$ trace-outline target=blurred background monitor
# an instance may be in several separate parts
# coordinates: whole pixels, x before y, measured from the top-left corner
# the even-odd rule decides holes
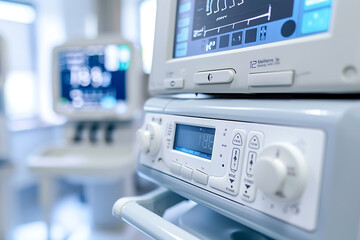
[[[53,69],[54,108],[56,112],[71,119],[86,120],[105,119],[109,118],[124,119],[130,119],[138,106],[139,108],[139,92],[141,92],[142,70],[141,57],[136,49],[129,42],[117,40],[113,41],[97,39],[93,40],[80,41],[76,43],[68,43],[58,47],[54,51],[53,60],[54,64]]]

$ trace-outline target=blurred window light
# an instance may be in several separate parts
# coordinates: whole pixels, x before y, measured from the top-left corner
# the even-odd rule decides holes
[[[32,6],[23,4],[4,1],[0,1],[0,20],[11,21],[26,24],[30,24],[34,22],[36,16],[36,12]]]
[[[12,119],[21,119],[35,117],[37,111],[35,91],[36,91],[35,84],[35,78],[33,72],[25,71],[14,71],[10,72],[4,86],[5,90],[6,114]]]
[[[36,44],[36,39],[35,10],[31,5],[0,0],[0,27],[1,37],[4,39],[6,56],[7,75],[5,77],[4,93],[5,109],[7,117],[12,120],[18,120],[35,118],[39,114],[37,85],[38,84],[36,72],[37,65]]]
[[[152,64],[153,48],[155,31],[156,13],[156,0],[144,0],[140,6],[140,32],[141,30],[140,36],[142,48],[142,54],[144,70],[145,73],[150,73]]]

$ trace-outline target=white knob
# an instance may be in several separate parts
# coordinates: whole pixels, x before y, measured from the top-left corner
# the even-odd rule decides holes
[[[142,129],[138,129],[136,135],[138,142],[140,146],[140,150],[143,152],[145,152],[149,149],[150,145],[150,132]]]
[[[301,196],[306,184],[306,163],[300,151],[292,145],[285,143],[280,143],[266,148],[260,153],[259,158],[254,167],[254,180],[257,187],[268,196],[276,199],[287,200],[292,200]]]
[[[286,166],[278,159],[274,159],[264,158],[256,164],[254,171],[254,175],[256,180],[256,186],[264,192],[265,194],[270,195],[274,194],[281,189],[285,181],[286,177]]]
[[[150,155],[148,156],[153,156],[157,154],[160,148],[162,139],[162,133],[160,125],[156,123],[152,122],[145,124],[144,128],[137,131],[137,139],[140,146],[141,151],[145,154]]]

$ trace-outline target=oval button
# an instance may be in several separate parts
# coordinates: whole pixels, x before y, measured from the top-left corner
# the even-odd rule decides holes
[[[194,75],[194,82],[197,84],[220,84],[231,83],[233,80],[235,75],[235,71],[232,69],[227,69],[225,70],[212,71],[204,72],[199,72]]]

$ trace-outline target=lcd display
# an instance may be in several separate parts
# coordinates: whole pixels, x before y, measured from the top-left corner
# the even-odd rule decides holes
[[[330,23],[331,9],[332,0],[224,0],[178,0],[176,24],[175,31],[174,58],[197,55],[234,49],[279,41],[328,31]]]
[[[58,57],[61,91],[59,104],[64,108],[73,109],[91,110],[91,111],[100,109],[111,110],[121,113],[127,111],[126,98],[126,72],[130,65],[131,54],[130,47],[126,45],[109,45],[107,46],[91,46],[79,48],[72,48],[64,49],[58,52]]]
[[[194,126],[180,124],[176,124],[176,128],[174,144],[173,149],[179,151],[199,157],[211,160],[213,148],[215,132],[215,128],[211,128]]]

